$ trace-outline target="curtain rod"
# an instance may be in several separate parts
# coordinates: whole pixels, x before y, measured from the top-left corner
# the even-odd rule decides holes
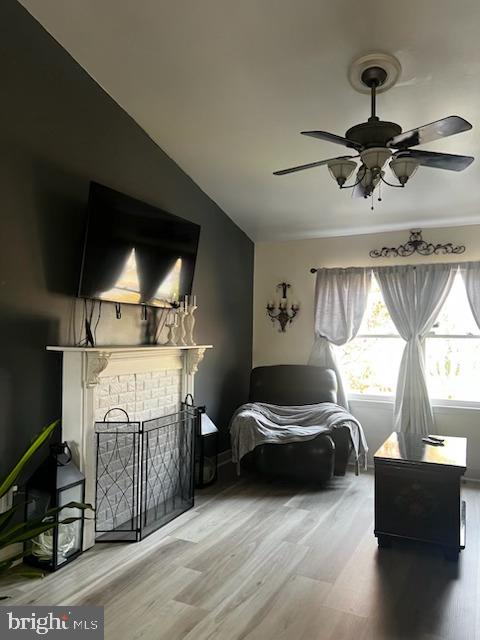
[[[375,267],[330,267],[330,268],[339,269],[365,268],[369,268],[374,271],[380,269],[387,269],[402,266],[416,268],[417,266],[444,265],[451,265],[455,267],[461,268],[465,264],[472,262],[480,262],[475,260],[471,260],[467,261],[454,262],[422,263],[413,263],[400,264],[386,265]],[[320,268],[314,268],[310,268],[310,273],[314,274],[318,272]],[[329,269],[329,267],[324,268]]]
[[[317,268],[313,268],[313,266],[310,270],[310,273],[313,274],[317,273],[319,269]],[[416,265],[406,264],[408,265],[401,265],[404,266],[411,266],[416,269]],[[366,267],[359,267],[362,268],[368,268]],[[398,266],[396,265],[391,265],[394,266]],[[349,267],[352,268],[356,268],[354,267]],[[373,270],[374,270],[373,266],[372,269]],[[442,264],[444,264],[443,262]]]

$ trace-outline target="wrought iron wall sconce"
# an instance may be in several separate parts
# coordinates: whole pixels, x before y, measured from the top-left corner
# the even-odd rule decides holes
[[[277,284],[276,289],[282,292],[280,301],[279,301],[278,305],[272,300],[268,302],[266,307],[267,313],[273,323],[278,322],[280,327],[278,331],[284,333],[288,324],[292,322],[295,317],[299,312],[300,306],[298,302],[289,303],[287,296],[287,290],[291,288],[291,284],[284,282]]]
[[[369,252],[370,258],[389,257],[407,257],[415,253],[425,256],[434,255],[461,254],[465,252],[465,245],[454,245],[451,243],[438,244],[429,243],[422,238],[422,230],[417,229],[415,230],[410,230],[410,238],[406,243],[397,247],[384,247],[380,249],[375,249]]]

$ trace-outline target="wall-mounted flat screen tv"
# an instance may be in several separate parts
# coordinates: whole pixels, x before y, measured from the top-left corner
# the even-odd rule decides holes
[[[96,183],[92,182],[90,188],[86,232],[78,296],[118,303],[139,304],[162,307],[169,307],[186,295],[191,294],[200,229],[196,224]]]

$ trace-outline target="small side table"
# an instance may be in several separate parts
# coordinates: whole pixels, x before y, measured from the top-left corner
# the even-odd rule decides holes
[[[388,547],[395,538],[405,538],[440,545],[447,559],[457,560],[459,553],[465,546],[466,507],[460,496],[461,479],[466,470],[467,438],[438,436],[444,438],[444,446],[434,446],[424,443],[421,435],[393,432],[374,455],[375,477],[375,533],[379,547]]]

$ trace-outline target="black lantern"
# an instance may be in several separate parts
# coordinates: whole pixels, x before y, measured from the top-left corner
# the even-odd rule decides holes
[[[218,437],[218,429],[205,412],[204,407],[201,416],[200,431],[197,435],[196,452],[196,484],[197,488],[202,488],[215,482],[217,478]]]
[[[85,494],[85,478],[72,461],[72,455],[67,443],[57,443],[50,446],[49,456],[31,477],[26,486],[26,520],[41,518],[50,509],[63,506],[72,502],[83,503]],[[73,518],[80,518],[72,522],[61,524],[50,530],[39,535],[30,542],[31,546],[30,553],[26,558],[26,562],[49,571],[55,571],[73,560],[81,554],[83,543],[83,511],[76,507],[66,507],[56,516],[51,516],[51,521]],[[50,516],[45,516],[46,523]]]

